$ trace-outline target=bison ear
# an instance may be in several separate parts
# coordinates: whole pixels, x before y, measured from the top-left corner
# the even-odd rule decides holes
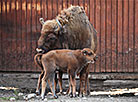
[[[45,23],[43,18],[40,18],[39,20],[42,25]]]

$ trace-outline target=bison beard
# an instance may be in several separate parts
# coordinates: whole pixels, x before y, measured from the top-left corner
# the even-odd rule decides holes
[[[54,19],[45,21],[45,23],[43,19],[40,19],[40,23],[42,24],[41,35],[38,41],[38,45],[37,52],[40,53],[45,53],[51,50],[56,49],[72,49],[72,50],[76,49],[91,48],[94,52],[95,53],[97,49],[97,33],[93,26],[92,25],[89,21],[87,16],[83,8],[84,7],[76,6],[72,6],[67,9],[62,10],[60,14]],[[89,70],[85,73],[88,74],[89,72]],[[89,77],[87,75],[85,76]],[[88,69],[90,68],[85,68]]]

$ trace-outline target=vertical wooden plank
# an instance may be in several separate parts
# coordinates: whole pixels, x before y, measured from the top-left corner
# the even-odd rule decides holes
[[[38,36],[40,33],[38,33],[38,27],[37,29],[38,23],[37,24],[38,18],[37,20],[38,13],[37,9],[38,3],[37,5],[38,1],[36,0],[35,0],[35,4],[34,2],[35,8],[35,22],[34,20],[35,24],[36,35],[35,38],[35,43],[34,41],[35,45],[34,43],[35,48],[34,50],[35,50],[35,52],[36,55],[36,50],[35,49],[36,49],[37,48],[37,44]],[[34,63],[35,67],[34,67],[36,71],[40,71],[39,70],[35,64]],[[46,2],[45,4],[45,9],[46,7]],[[46,16],[46,11],[45,14]],[[34,61],[33,60],[33,62],[34,62]]]
[[[3,43],[2,45],[3,39],[1,38],[3,38],[2,34],[3,36],[2,32],[3,34],[2,29],[2,20],[3,22],[2,18],[3,20],[2,14],[3,16],[3,2],[2,1],[4,0],[1,0],[0,7],[0,22],[1,20],[0,25],[0,54],[1,52],[0,56],[0,60],[1,58],[0,63],[0,68],[3,69],[3,53],[2,55],[3,51]]]
[[[124,1],[122,0],[122,72],[124,72],[124,68],[123,70],[124,64]]]
[[[94,0],[90,0],[90,21],[93,25],[94,23]],[[101,0],[101,2],[102,2],[102,1]]]
[[[87,0],[83,0],[83,4],[84,10],[86,9],[85,5],[85,1]]]
[[[116,10],[118,9],[116,9],[117,3],[116,5],[116,0],[112,0],[112,72],[116,72],[117,71],[116,68],[117,63],[116,62],[116,45],[117,47],[116,38],[117,38],[116,35],[116,31],[117,29],[116,30],[117,22],[116,24],[117,20],[116,22],[117,14],[116,16],[117,12]]]
[[[133,19],[134,10],[133,12],[134,8],[133,9],[134,3],[133,5],[134,1],[134,0],[131,1],[129,0],[129,60],[130,58],[129,63],[130,67],[129,68],[129,72],[133,72],[133,50],[134,52],[133,45],[133,36],[134,30],[133,32],[134,28],[133,29],[134,26],[134,19],[133,21],[134,17]]]
[[[116,0],[116,51],[115,49],[116,55],[116,72],[118,72],[118,0]]]
[[[54,14],[53,4],[53,0],[51,0],[51,7],[52,5],[51,9],[52,15],[52,20],[54,16]]]
[[[7,56],[8,54],[8,47],[9,49],[8,44],[8,39],[7,41],[6,37],[7,39],[9,34],[6,32],[5,31],[6,31],[8,27],[7,16],[7,0],[5,0],[5,23],[4,32],[5,32],[4,35],[4,44],[6,48],[7,46],[7,49],[4,48],[5,55],[4,56],[4,65],[6,72],[7,70],[8,65],[7,61],[8,62]],[[6,64],[6,63],[7,63],[7,64]]]
[[[69,0],[66,0],[67,5],[67,9],[69,6]]]
[[[123,70],[124,64],[124,1],[122,0],[122,69],[121,69],[123,73],[125,71]]]
[[[66,0],[62,0],[62,9],[65,9],[66,7]]]
[[[32,60],[31,58],[32,64],[31,71],[35,71],[36,69],[36,67],[33,59],[36,52],[35,50],[36,48],[36,40],[35,42],[36,37],[35,39],[37,33],[36,30],[36,26],[35,28],[36,22],[36,4],[35,6],[36,1],[34,0],[31,1],[32,8],[31,6],[32,12],[32,16],[31,21],[32,19],[31,24],[32,22],[31,27],[32,31],[31,40],[32,52],[31,56]]]
[[[87,9],[88,7],[87,11],[88,9],[87,13],[88,11],[88,17],[90,21],[90,7],[91,9],[90,4],[90,0],[87,0]],[[101,6],[100,5],[100,7],[101,7]]]
[[[27,21],[27,16],[28,18],[27,12],[27,8],[28,4],[27,6],[27,0],[25,2],[25,41],[26,45],[25,43],[26,49],[26,54],[25,52],[26,60],[25,58],[26,62],[26,67],[25,69],[26,71],[28,66],[27,65],[28,64],[27,59],[27,53],[28,49],[27,42],[27,36],[28,38],[27,33],[27,24],[28,26]]]
[[[21,57],[21,53],[20,55],[21,51],[21,37],[20,39],[21,35],[21,31],[20,33],[21,29],[20,31],[21,21],[21,16],[20,5],[20,1],[18,0],[16,0],[15,4],[16,3],[15,7],[16,5],[16,22],[15,20],[16,24],[16,51],[15,58],[17,63],[16,64],[16,68],[13,69],[16,70],[17,70],[17,68],[21,70],[21,60],[22,62]]]
[[[96,16],[95,14],[95,19],[96,23],[95,21],[95,27],[97,31],[97,37],[98,35],[97,40],[99,43],[100,30],[100,8],[101,10],[100,5],[100,0],[96,0],[95,2],[96,8],[95,7],[95,12]],[[95,72],[99,72],[100,71],[99,67],[98,63],[99,65],[99,60],[97,60],[95,64]],[[97,51],[99,54],[99,46],[97,46]]]
[[[124,36],[123,40],[124,38],[123,43],[123,51],[124,49],[123,54],[124,54],[123,57],[123,72],[127,72],[128,71],[129,63],[128,65],[129,60],[128,53],[129,48],[128,43],[129,43],[128,38],[129,40],[128,33],[128,28],[129,30],[128,25],[128,0],[122,1],[124,2],[123,13],[124,11],[123,15],[124,13],[123,20],[124,20],[123,23],[123,34],[124,34],[123,38]]]
[[[20,0],[20,40],[21,38],[20,45],[20,50],[21,48],[20,52],[21,58],[20,57],[21,62],[20,60],[21,70],[23,70],[23,58],[24,60],[22,49],[23,48],[22,41],[22,2],[23,4],[22,0]]]
[[[31,57],[31,0],[27,0],[27,19],[26,17],[27,21],[27,26],[26,24],[27,28],[27,34],[26,32],[27,36],[27,51],[28,49],[27,57],[27,71],[30,71],[31,69],[32,64]]]
[[[57,15],[57,2],[59,1],[55,0],[57,1],[53,0],[53,17],[54,19]]]
[[[97,28],[96,28],[96,0],[94,0],[94,23],[93,24],[94,24],[94,28],[97,30]],[[96,63],[95,63],[93,68],[95,73],[96,72]],[[99,35],[97,34],[97,35]],[[97,51],[97,52],[99,52]],[[98,33],[98,32],[97,32]]]
[[[122,33],[123,35],[122,30],[122,13],[123,15],[122,10],[122,0],[121,0],[119,1],[118,2],[118,46],[119,44],[118,49],[118,53],[119,51],[118,56],[119,56],[118,59],[118,72],[122,72],[122,62],[123,64],[122,60],[122,56],[123,58],[122,53],[123,55],[122,48],[123,44],[122,43]]]
[[[111,72],[112,70],[112,65],[111,67],[112,61],[112,56],[111,58],[112,48],[112,39],[111,24],[112,24],[111,17],[112,12],[111,11],[112,7],[111,9],[111,0],[106,2],[107,3],[106,6],[107,4],[106,9],[106,23],[105,21],[106,25],[106,39],[105,37],[106,41],[106,57],[105,55],[106,59],[106,72]]]
[[[100,51],[101,50],[100,56],[101,60],[100,59],[101,66],[101,70],[100,68],[101,72],[105,72],[106,70],[106,12],[107,14],[106,9],[107,9],[106,0],[102,0],[101,3],[101,19],[100,17],[101,21],[101,39],[100,37],[101,41],[101,44],[98,46],[102,46],[101,47]]]
[[[105,62],[105,66],[104,64],[105,73],[107,71],[106,67],[107,63],[107,56],[106,58],[107,52],[107,1],[105,0],[105,48],[104,46],[105,50],[105,60],[104,58]]]
[[[135,8],[135,0],[133,2],[133,72],[135,72],[135,39],[136,35],[135,30],[135,21],[136,21],[135,17],[136,13]]]
[[[29,55],[30,58],[30,63],[31,61],[30,65],[29,69],[30,67],[29,71],[33,70],[32,69],[32,64],[33,66],[32,61],[32,0],[30,0],[30,20],[29,18],[30,22],[28,23],[30,23],[29,27],[30,29],[30,33],[29,31],[30,35],[30,40],[29,38],[30,46],[30,57]]]
[[[99,59],[99,72],[101,72],[101,23],[102,25],[101,21],[102,17],[101,16],[102,12],[101,14],[102,9],[103,9],[101,5],[102,3],[102,1],[100,0],[100,18],[99,23],[100,21],[100,26],[99,39],[99,44],[98,42],[99,46],[99,56],[100,54]]]
[[[40,5],[37,6],[40,8],[40,16],[38,17],[41,17],[45,19],[46,19],[47,15],[46,8],[45,10],[46,6],[46,1],[45,0],[41,0],[39,1]]]
[[[58,0],[58,13],[60,13],[62,9],[62,1],[60,0]]]
[[[16,44],[15,47],[16,45],[15,50],[16,54],[18,53],[17,46],[18,46],[17,43],[17,0],[15,0],[15,39],[16,37],[15,44]],[[17,62],[18,64],[17,55],[14,57],[16,58],[15,69],[18,68]]]
[[[51,0],[48,0],[48,19],[52,19],[52,10],[51,12],[52,8]]]
[[[137,14],[138,8],[138,1],[136,0],[135,1],[135,68],[135,72],[138,72],[138,43],[137,45],[138,39],[138,19],[137,20],[136,18],[138,18],[138,13]]]
[[[76,0],[72,0],[71,3],[73,5],[74,5],[74,1]]]
[[[80,6],[84,7],[83,1],[84,2],[83,0],[80,0],[80,4],[79,2]]]
[[[21,10],[22,14],[21,12],[22,16],[21,15],[22,23],[21,25],[23,27],[21,28],[22,34],[21,33],[22,41],[22,52],[23,56],[22,63],[23,63],[22,70],[25,70],[26,68],[26,41],[25,43],[26,38],[25,27],[25,9],[26,7],[25,0],[20,0],[22,1],[21,6],[22,4]]]
[[[79,4],[79,0],[74,0],[74,5],[78,5]]]

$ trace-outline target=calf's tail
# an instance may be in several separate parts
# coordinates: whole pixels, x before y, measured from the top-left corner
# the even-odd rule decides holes
[[[39,67],[42,71],[43,69],[43,68],[41,60],[42,54],[40,53],[36,54],[34,57],[34,61],[37,67]]]

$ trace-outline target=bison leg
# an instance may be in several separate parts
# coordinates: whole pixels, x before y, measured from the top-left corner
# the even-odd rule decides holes
[[[73,97],[76,97],[76,82],[75,75],[71,76],[73,75],[70,76],[70,80],[72,87],[72,89]]]
[[[91,94],[90,93],[89,80],[88,76],[89,74],[89,68],[92,67],[92,63],[91,65],[90,63],[86,69],[86,72],[84,73],[85,75],[85,94],[87,95]]]
[[[57,77],[57,73],[55,73],[54,85],[54,88],[56,92],[56,90],[58,81]]]
[[[72,95],[72,90],[70,80],[70,74],[68,79],[69,87],[66,92],[66,94],[73,96]]]
[[[36,94],[39,95],[40,93],[40,86],[44,73],[44,71],[42,71],[39,77],[36,90]]]
[[[63,91],[62,86],[62,78],[63,72],[59,71],[59,75],[58,73],[59,77],[59,81],[60,93],[62,94]]]
[[[54,85],[55,78],[54,77],[54,73],[52,74],[51,72],[50,80],[48,80],[49,85],[52,93],[53,97],[57,99],[58,97],[56,94],[55,89],[55,85],[54,87],[55,83]]]
[[[43,101],[45,93],[46,86],[46,82],[48,78],[47,71],[46,73],[45,71],[44,76],[42,79],[42,90],[41,95]]]
[[[84,92],[83,87],[84,79],[83,78],[85,77],[84,74],[81,74],[80,77],[80,83],[79,90],[79,94],[82,98],[83,96],[83,90]]]
[[[85,94],[88,95],[89,95],[90,91],[89,93],[89,82],[88,73],[86,73],[85,82]]]

